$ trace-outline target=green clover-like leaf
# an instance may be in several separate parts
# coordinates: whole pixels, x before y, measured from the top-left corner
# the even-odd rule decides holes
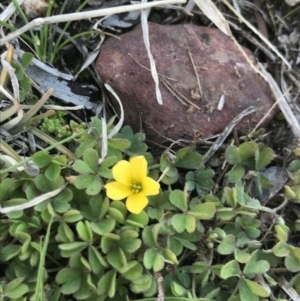
[[[191,169],[196,169],[200,167],[202,160],[202,156],[198,153],[192,148],[190,147],[186,147],[188,148],[183,148],[177,151],[176,153],[176,157],[174,162],[174,166],[182,168]]]
[[[228,255],[234,252],[235,248],[236,239],[234,235],[230,234],[226,236],[221,243],[221,244],[218,245],[217,250],[219,254],[224,255]]]
[[[239,151],[238,149],[235,145],[231,145],[229,146],[228,146],[225,152],[225,158],[227,162],[231,164],[235,164],[240,163],[241,159],[240,161]]]
[[[226,263],[226,264],[222,266],[220,273],[221,278],[226,279],[230,277],[237,276],[239,276],[241,273],[240,267],[238,262],[236,260],[232,260]]]
[[[270,163],[273,158],[274,154],[273,150],[270,148],[265,146],[265,145],[261,143],[257,145],[259,146],[258,147],[255,153],[255,168],[256,170],[260,170],[265,167]]]

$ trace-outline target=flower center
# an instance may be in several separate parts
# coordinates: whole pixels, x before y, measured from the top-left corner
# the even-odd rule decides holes
[[[133,182],[131,186],[131,189],[134,194],[136,194],[140,192],[141,190],[142,192],[142,186],[141,184],[137,182]]]

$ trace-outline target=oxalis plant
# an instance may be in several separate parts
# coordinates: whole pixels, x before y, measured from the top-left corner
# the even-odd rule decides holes
[[[251,194],[254,188],[261,192],[272,185],[261,171],[271,163],[274,154],[271,149],[263,144],[252,141],[245,142],[238,146],[229,146],[224,155],[229,167],[224,177],[224,189],[217,190],[215,171],[202,164],[202,155],[190,147],[180,149],[176,152],[166,151],[158,158],[154,158],[147,150],[144,133],[134,134],[128,125],[107,141],[107,145],[102,143],[104,129],[112,127],[112,122],[107,125],[101,120],[92,117],[89,130],[85,130],[73,137],[78,146],[72,160],[65,154],[54,155],[45,151],[39,151],[31,157],[31,162],[39,171],[34,177],[24,168],[20,170],[2,163],[0,193],[0,300],[89,300],[93,301],[112,300],[217,300],[224,301],[289,300],[281,286],[300,293],[300,249],[290,241],[290,235],[300,230],[300,222],[295,222],[291,229],[281,215],[282,206],[275,208],[265,206]],[[285,187],[284,203],[300,203],[300,159],[295,159],[290,166],[291,184]],[[21,209],[24,204],[30,204],[29,208]]]

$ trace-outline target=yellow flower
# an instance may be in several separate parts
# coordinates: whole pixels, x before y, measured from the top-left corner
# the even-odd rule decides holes
[[[154,195],[159,193],[160,184],[155,181],[149,177],[147,177],[147,162],[144,156],[139,156],[131,158],[129,162],[124,160],[119,161],[112,169],[113,177],[117,181],[106,184],[105,186],[108,197],[113,200],[121,200],[127,197],[126,204],[127,210],[133,213],[138,214],[147,206],[148,202],[147,196]]]

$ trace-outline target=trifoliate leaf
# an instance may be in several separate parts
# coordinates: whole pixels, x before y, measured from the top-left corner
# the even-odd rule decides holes
[[[129,140],[125,139],[117,138],[111,138],[113,139],[108,139],[108,145],[110,145],[112,147],[116,149],[118,149],[122,150],[130,148],[131,144]]]
[[[52,158],[51,157],[47,152],[43,151],[37,151],[39,152],[35,152],[31,157],[32,160],[35,165],[40,168],[44,168],[46,166],[51,163]]]
[[[264,260],[258,260],[258,253],[259,252],[256,251],[252,252],[250,259],[249,259],[244,268],[244,273],[247,274],[262,274],[266,272],[270,269],[270,265],[268,261]]]
[[[117,246],[117,247],[112,248],[108,253],[106,258],[109,264],[118,270],[123,268],[127,263],[126,257],[122,249],[121,248]]]
[[[45,175],[49,180],[54,181],[58,178],[61,172],[61,168],[59,164],[55,163],[53,163],[46,169],[45,174]]]
[[[228,179],[230,183],[234,183],[241,179],[244,175],[245,174],[245,170],[242,164],[236,163],[232,168],[227,174]]]
[[[176,214],[172,216],[172,225],[175,230],[179,233],[183,233],[185,231],[186,227],[186,215],[184,214]]]
[[[256,283],[255,282],[245,278],[243,280],[251,290],[254,294],[260,297],[265,297],[263,298],[269,297],[269,291],[267,290],[262,286]]]
[[[290,228],[285,225],[279,224],[281,225],[275,225],[275,228],[274,226],[278,239],[281,241],[287,241],[288,237],[289,229]]]
[[[247,284],[243,277],[239,281],[239,294],[241,301],[258,301],[259,299],[258,297]]]
[[[88,252],[88,256],[89,264],[91,265],[92,271],[96,274],[100,273],[103,269],[105,267],[107,267],[107,264],[104,258],[98,250],[93,246],[89,246]]]
[[[245,142],[243,143],[238,147],[239,155],[242,161],[251,157],[253,157],[258,146],[257,146],[256,142],[252,141],[248,141],[250,142]]]
[[[197,205],[196,205],[191,208],[191,211],[188,213],[196,217],[197,219],[202,220],[208,220],[213,218],[215,214],[216,210],[216,208],[214,204],[210,203],[205,203]]]
[[[186,289],[182,286],[176,282],[172,281],[171,284],[171,288],[172,292],[174,295],[175,296],[180,297],[185,295],[186,291]]]
[[[166,248],[165,248],[163,249],[162,249],[161,253],[163,257],[165,262],[175,265],[179,264],[178,260],[175,254],[170,250]]]
[[[145,137],[146,138],[144,133],[138,133],[134,134],[130,126],[127,125],[122,128],[121,132],[114,136],[114,138],[122,138],[128,140],[130,143],[131,144],[129,149],[126,150],[130,152],[130,154],[142,154],[146,152],[147,150],[147,145],[142,141],[145,141]]]
[[[202,156],[198,153],[192,148],[190,147],[186,147],[188,148],[183,148],[176,152],[176,157],[174,162],[174,166],[189,169],[196,169],[200,167],[202,160]]]
[[[235,259],[240,263],[245,263],[249,260],[250,256],[250,254],[245,251],[239,249],[235,249],[234,254]]]
[[[208,269],[207,263],[203,262],[195,262],[191,267],[191,273],[199,274],[202,273]]]
[[[101,277],[99,281],[97,286],[99,295],[103,295],[106,293],[108,294],[111,299],[115,294],[116,288],[116,277],[117,271],[115,270],[109,270],[106,274]]]
[[[149,226],[145,227],[142,233],[142,237],[143,241],[148,247],[152,247],[154,248],[158,246],[157,238],[158,234],[158,230],[157,227],[153,226]]]
[[[21,245],[17,245],[9,244],[0,249],[0,260],[4,262],[8,261],[14,257],[18,255],[21,249]]]
[[[11,198],[11,196],[15,190],[17,186],[17,183],[15,179],[5,178],[0,181],[0,201],[4,201],[10,198]],[[38,195],[34,195],[30,198],[33,198],[37,196]],[[32,191],[34,188],[35,187],[32,187]]]
[[[236,260],[232,260],[228,262],[221,268],[220,274],[221,278],[226,279],[230,277],[237,276],[239,276],[241,273],[240,267],[238,262]]]
[[[227,204],[231,207],[234,208],[236,208],[238,201],[236,191],[236,189],[234,188],[225,187],[224,192],[224,194],[223,192]]]
[[[289,255],[290,251],[287,244],[285,243],[287,242],[281,241],[277,243],[272,249],[273,254],[278,257],[287,257],[285,256]]]
[[[170,250],[176,255],[182,254],[181,253],[183,249],[183,244],[178,240],[174,237],[170,235],[169,235],[167,239],[167,245]]]
[[[153,271],[156,272],[157,272],[163,269],[164,265],[164,261],[163,256],[159,253],[157,253],[154,259],[153,266]]]
[[[185,217],[186,218],[185,225],[186,231],[189,233],[193,233],[195,231],[196,225],[196,221],[197,223],[195,216],[187,214]]]
[[[170,202],[175,206],[182,211],[186,211],[187,209],[187,197],[185,193],[183,191],[179,190],[173,190],[170,195]]]
[[[89,184],[86,189],[86,193],[91,196],[93,196],[99,194],[103,186],[103,183],[100,177],[94,176],[90,179],[90,180]]]
[[[265,167],[272,161],[274,154],[273,150],[271,148],[264,146],[265,145],[261,143],[257,145],[259,146],[258,147],[255,153],[255,168],[257,171],[260,170]]]
[[[24,295],[29,291],[29,287],[26,284],[20,283],[16,286],[15,287],[15,283],[19,281],[19,279],[24,279],[22,278],[18,278],[16,279],[15,279],[9,283],[7,285],[4,290],[4,295],[8,298],[12,300],[12,299],[16,299],[20,298]]]
[[[25,69],[30,65],[32,60],[34,56],[31,52],[26,52],[24,53],[23,54],[21,60],[22,67]]]
[[[71,251],[75,253],[78,252],[80,252],[88,246],[88,243],[84,242],[73,242],[69,243],[64,243],[59,245],[59,249],[63,251]]]
[[[98,171],[98,174],[102,177],[106,178],[107,179],[111,179],[113,178],[112,173],[112,169],[110,168],[118,162],[118,158],[116,156],[112,156],[110,157],[106,157],[103,162],[102,162]]]
[[[291,272],[299,272],[300,270],[300,265],[298,259],[291,255],[289,255],[284,258],[284,263],[287,269]]]
[[[125,218],[121,211],[120,211],[117,209],[113,208],[109,208],[108,210],[109,216],[117,221],[117,222],[122,223],[124,222]]]
[[[125,279],[129,279],[127,280],[133,281],[139,278],[142,274],[143,270],[143,266],[137,261],[130,261],[126,266],[124,269],[119,270],[119,271]]]
[[[106,253],[113,248],[120,239],[120,236],[116,234],[112,233],[105,233],[102,238],[101,243],[101,250],[105,253]]]
[[[99,235],[103,235],[105,233],[111,232],[115,227],[116,223],[116,220],[113,218],[107,218],[97,222],[92,222],[91,224],[91,228],[93,232]]]
[[[217,212],[216,214],[218,219],[225,221],[231,220],[236,213],[234,212],[233,208],[228,208],[224,207],[226,208],[218,208]]]
[[[68,225],[64,220],[59,226],[58,229],[58,233],[59,241],[67,243],[69,242],[73,242],[74,240],[74,234],[70,227]]]
[[[225,152],[225,158],[228,163],[232,164],[236,164],[240,162],[240,158],[238,149],[235,145],[231,145],[229,146],[228,146]]]
[[[143,262],[146,269],[150,270],[153,267],[154,261],[158,253],[159,252],[155,249],[147,249],[145,253],[144,254]]]
[[[139,249],[141,245],[141,241],[140,239],[126,238],[122,238],[119,243],[119,245],[122,249],[125,252],[130,254],[135,252]]]
[[[133,281],[130,286],[131,290],[135,293],[141,293],[146,291],[151,287],[152,281],[155,281],[151,275],[142,275],[142,276]]]
[[[73,209],[68,211],[63,215],[63,220],[68,223],[73,223],[78,221],[82,219],[84,217],[81,214],[81,212],[77,210]]]
[[[41,191],[43,192],[47,192],[55,190],[59,188],[65,184],[65,182],[62,176],[60,176],[56,179],[53,181],[49,180],[45,175],[41,174],[40,174],[34,178],[34,182],[36,187]]]
[[[232,253],[235,249],[236,245],[235,247],[236,240],[235,236],[231,234],[230,234],[226,236],[221,243],[222,244],[219,244],[217,248],[217,252],[222,255],[228,255]]]
[[[130,214],[127,219],[126,222],[127,223],[134,226],[141,228],[143,228],[147,225],[149,221],[149,217],[145,211],[143,211],[139,214]]]
[[[214,172],[212,169],[207,169],[203,166],[201,166],[195,173],[195,178],[197,193],[200,195],[198,196],[203,196],[207,195],[209,190],[212,190],[214,186],[214,181],[211,179],[213,178],[215,173]]]
[[[254,155],[255,157],[255,152],[258,146],[257,145],[254,141],[249,141],[251,142],[245,142],[241,144],[238,148],[239,154],[241,161],[242,164],[254,169],[255,167],[255,162]]]
[[[90,126],[91,128],[94,132],[96,136],[101,137],[102,137],[102,120],[98,119],[100,118],[92,117],[91,119]]]
[[[94,173],[94,171],[85,161],[81,160],[76,160],[72,167],[74,168],[72,169],[80,174],[84,175],[86,174],[90,174]]]
[[[88,242],[92,242],[93,237],[92,236],[91,232],[89,231],[88,227],[90,227],[89,222],[87,221],[84,222],[80,221],[76,224],[76,229],[79,236],[82,240]]]
[[[179,241],[182,245],[183,246],[188,249],[192,250],[196,250],[197,249],[196,245],[188,240],[184,239],[181,238],[177,236],[175,239]],[[184,234],[185,238],[188,234],[185,234],[184,232]],[[195,231],[194,233],[196,233]]]

